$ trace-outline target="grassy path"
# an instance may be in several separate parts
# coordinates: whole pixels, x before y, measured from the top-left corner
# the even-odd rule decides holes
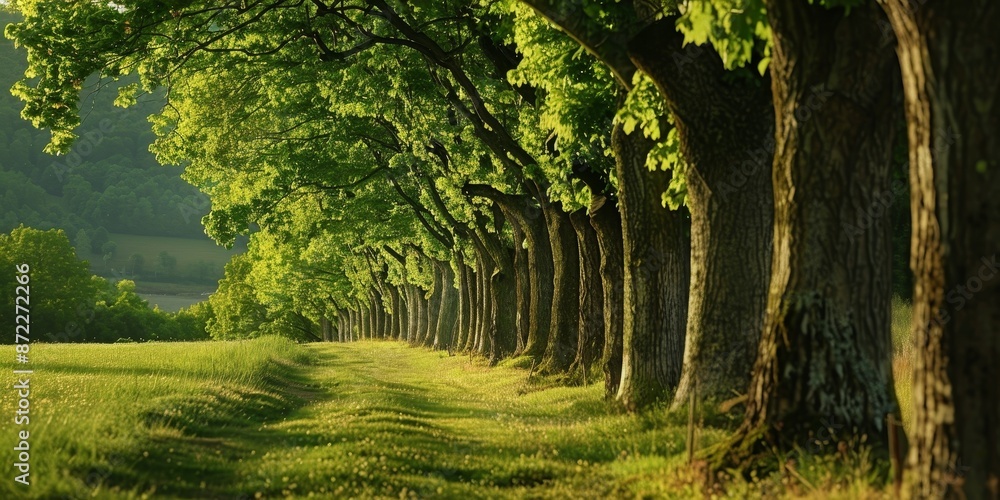
[[[307,378],[321,389],[305,396],[303,404],[283,418],[237,438],[242,459],[232,472],[242,491],[234,491],[224,484],[208,489],[219,496],[240,493],[265,496],[303,495],[398,498],[403,497],[488,498],[517,497],[603,498],[666,493],[665,472],[671,462],[659,455],[683,450],[683,427],[645,420],[607,414],[600,387],[578,388],[550,388],[524,394],[526,370],[515,368],[487,368],[463,358],[410,348],[400,344],[364,342],[346,345],[311,345],[316,361],[307,370]]]
[[[487,367],[483,362],[388,342],[298,345],[272,336],[251,341],[96,345],[39,345],[32,347],[31,487],[20,486],[8,478],[0,484],[0,498],[546,498],[702,498],[694,473],[683,466],[687,413],[673,414],[655,409],[639,415],[619,415],[604,403],[602,386],[564,387],[536,378],[527,385],[528,370],[514,365]],[[717,498],[769,497],[778,492],[822,498],[874,498],[882,492],[870,488],[873,477],[865,452],[850,452],[837,462],[797,461],[795,475],[776,473],[751,483],[731,480]],[[15,431],[6,422],[0,429],[0,460],[14,464]],[[698,433],[699,448],[716,441],[727,432],[704,422]],[[0,402],[0,414],[12,415],[17,403],[5,395]],[[13,363],[0,363],[0,370],[10,373]]]

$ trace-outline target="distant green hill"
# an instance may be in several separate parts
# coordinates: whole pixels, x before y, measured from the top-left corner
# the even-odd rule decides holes
[[[14,48],[11,41],[4,39],[0,42],[0,195],[0,232],[8,232],[21,223],[42,229],[63,228],[72,240],[82,229],[92,241],[98,231],[127,234],[205,238],[199,219],[209,210],[207,200],[180,178],[182,167],[161,167],[147,148],[155,140],[146,117],[161,108],[164,102],[163,95],[146,95],[137,105],[125,110],[112,106],[118,87],[132,80],[118,82],[100,81],[95,77],[87,82],[80,107],[83,120],[77,132],[81,137],[70,154],[58,158],[42,152],[50,133],[37,130],[19,116],[23,104],[9,92],[11,85],[22,77],[26,66],[25,53]],[[0,27],[17,20],[13,14],[0,12]],[[100,246],[91,249],[100,252]]]

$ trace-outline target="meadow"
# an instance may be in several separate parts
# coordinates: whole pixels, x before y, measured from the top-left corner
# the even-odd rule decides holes
[[[7,478],[0,484],[0,498],[274,498],[278,497],[447,498],[700,498],[706,481],[697,467],[687,467],[688,411],[670,412],[659,406],[635,416],[620,413],[604,401],[602,386],[568,387],[532,373],[524,357],[490,368],[483,360],[389,342],[360,342],[345,344],[297,344],[274,336],[245,341],[95,345],[37,344],[31,350],[31,486],[26,488]],[[875,467],[862,443],[852,443],[846,452],[828,456],[798,455],[792,468],[746,479],[729,477],[715,493],[719,498],[757,497],[876,498],[885,496],[885,470]],[[702,452],[725,437],[737,418],[700,407],[696,413],[696,448]],[[7,463],[14,463],[15,430],[6,422],[0,435],[0,457]],[[907,306],[899,301],[894,308],[894,326],[903,327]],[[13,415],[15,402],[5,393],[0,414]],[[902,328],[897,331],[899,354],[909,352]],[[6,361],[0,365],[8,375],[14,364]],[[908,377],[896,382],[904,390]]]

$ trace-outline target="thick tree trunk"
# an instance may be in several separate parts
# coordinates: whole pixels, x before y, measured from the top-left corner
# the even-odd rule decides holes
[[[429,318],[428,313],[429,301],[427,297],[428,291],[422,289],[418,287],[416,288],[417,310],[417,326],[413,345],[423,345],[428,330]]]
[[[570,214],[570,220],[577,237],[579,261],[578,335],[576,355],[570,370],[574,377],[579,375],[585,384],[592,377],[594,364],[601,358],[604,341],[604,289],[600,270],[601,264],[600,248],[595,230],[591,224],[587,209],[581,209]]]
[[[708,49],[691,46],[682,49],[683,36],[676,31],[672,20],[662,20],[641,31],[629,46],[634,62],[654,80],[667,103],[679,133],[684,158],[687,164],[687,205],[691,214],[691,283],[682,378],[675,394],[675,406],[688,401],[692,390],[698,389],[699,399],[722,399],[746,391],[763,325],[771,260],[773,208],[771,177],[774,114],[767,79],[746,73],[738,76],[725,69],[720,58]]]
[[[498,269],[492,277],[490,286],[492,295],[493,315],[489,353],[490,362],[495,363],[502,359],[512,355],[515,351],[517,339],[517,284],[512,267],[506,273]]]
[[[550,203],[544,210],[553,260],[554,291],[551,308],[551,323],[544,356],[538,370],[544,373],[559,373],[567,371],[575,358],[579,327],[579,286],[580,282],[579,253],[575,233],[568,214],[563,210],[560,203]]]
[[[405,338],[406,320],[406,311],[405,302],[403,296],[403,292],[399,286],[395,285],[389,285],[390,296],[392,307],[392,312],[391,316],[392,320],[391,339],[398,340]]]
[[[479,274],[479,279],[481,307],[480,315],[481,321],[474,348],[477,353],[484,356],[488,356],[491,346],[491,339],[494,334],[495,324],[495,320],[493,312],[493,302],[492,289],[490,281],[494,268],[492,264],[484,261]]]
[[[416,285],[410,284],[406,285],[407,297],[407,314],[409,321],[406,336],[404,340],[411,345],[415,344],[417,340],[417,333],[419,329],[420,291]]]
[[[653,144],[638,131],[626,135],[618,123],[612,132],[612,142],[620,181],[619,206],[622,219],[624,267],[623,324],[623,350],[622,373],[617,398],[629,411],[637,409],[664,397],[675,388],[680,378],[690,279],[690,228],[686,213],[664,209],[660,202],[671,178],[668,172],[651,172],[646,167],[646,157]]]
[[[607,398],[613,398],[617,393],[621,378],[623,330],[623,290],[624,272],[623,243],[621,218],[616,205],[603,196],[594,198],[590,207],[591,223],[595,231],[600,249],[600,273],[603,292],[603,304],[604,344],[600,362],[605,378],[605,393]]]
[[[357,333],[358,315],[356,307],[348,308],[348,328],[347,341],[353,341],[357,340]]]
[[[891,280],[889,218],[877,218],[869,231],[853,232],[844,229],[862,219],[889,189],[892,141],[897,120],[892,45],[882,43],[877,6],[855,6],[847,17],[845,11],[799,2],[767,2],[775,43],[771,65],[776,123],[776,143],[774,165],[775,228],[773,261],[766,319],[748,398],[746,421],[737,436],[746,445],[758,444],[761,437],[779,446],[810,445],[833,425],[845,433],[867,434],[869,446],[885,445],[885,416],[897,410],[891,367],[890,314]],[[736,449],[737,456],[753,449],[742,446]]]
[[[542,210],[535,202],[535,198],[524,195],[519,196],[504,194],[491,187],[483,185],[466,185],[464,191],[469,195],[487,198],[499,204],[506,218],[522,232],[528,247],[526,251],[529,281],[528,328],[526,346],[517,353],[541,359],[545,352],[551,321],[551,309],[554,291],[553,259],[548,230]]]
[[[443,278],[442,274],[439,268],[440,262],[435,261],[431,261],[432,277],[433,275],[432,287],[427,305],[428,313],[426,329],[422,339],[422,345],[426,347],[434,347],[437,336],[438,318],[440,311],[444,291]]]
[[[1000,116],[1000,40],[995,29],[1000,23],[1000,10],[995,2],[982,0],[957,2],[883,0],[898,39],[898,50],[904,85],[908,128],[912,217],[911,265],[916,281],[913,303],[913,338],[915,342],[914,425],[907,474],[912,498],[1000,498],[1000,375],[1000,262]]]
[[[528,336],[531,326],[531,283],[528,250],[524,247],[525,241],[525,234],[520,224],[512,219],[508,218],[512,222],[514,245],[514,257],[513,261],[517,293],[516,298],[516,329],[517,337],[516,341],[515,354],[521,354],[527,346]]]
[[[433,345],[434,349],[450,349],[457,327],[459,310],[459,302],[455,285],[455,275],[450,262],[442,262],[437,264],[441,275],[441,295],[439,311],[437,317],[437,325]]]

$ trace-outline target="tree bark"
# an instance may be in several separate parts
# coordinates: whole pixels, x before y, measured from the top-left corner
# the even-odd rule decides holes
[[[619,206],[622,219],[624,267],[623,324],[623,350],[622,373],[617,398],[626,408],[633,411],[664,397],[676,387],[680,377],[690,278],[690,224],[684,212],[667,210],[661,206],[662,194],[666,191],[671,175],[666,172],[650,172],[645,165],[652,143],[638,131],[626,135],[618,123],[612,133],[612,146],[615,152],[617,172],[620,180]]]
[[[1000,247],[1000,90],[1000,41],[996,33],[1000,12],[993,1],[942,2],[935,0],[917,3],[895,0],[882,0],[897,38],[908,125],[912,221],[911,265],[916,282],[913,300],[913,337],[915,344],[914,421],[907,471],[909,494],[915,498],[1000,498],[1000,317],[1000,274],[997,252]]]
[[[683,37],[675,28],[672,20],[662,20],[642,30],[629,44],[633,61],[654,80],[673,115],[686,165],[687,205],[691,214],[691,283],[682,377],[675,394],[674,406],[688,402],[692,390],[697,386],[700,399],[723,399],[746,390],[755,357],[766,305],[771,256],[773,208],[770,168],[772,159],[774,115],[768,81],[747,70],[727,71],[716,52],[692,45],[683,48]]]
[[[480,327],[477,333],[476,343],[474,347],[475,351],[481,355],[487,356],[490,349],[490,340],[493,335],[493,331],[495,327],[493,311],[492,294],[492,290],[490,284],[491,276],[494,269],[492,262],[488,262],[489,257],[484,257],[483,261],[480,267],[481,271],[478,276],[479,280],[479,290],[481,307],[480,314]]]
[[[459,277],[460,311],[459,329],[453,344],[455,350],[464,351],[467,339],[473,328],[474,322],[473,299],[472,301],[473,286],[470,276],[472,272],[471,268],[463,262],[459,267],[460,271]]]
[[[580,209],[570,214],[570,220],[577,237],[579,261],[578,335],[576,355],[569,372],[575,376],[579,375],[585,384],[593,373],[592,367],[600,359],[604,345],[604,292],[600,269],[601,265],[600,247],[597,238],[597,233],[591,224],[587,209]]]
[[[851,8],[851,12],[798,2],[768,2],[768,14],[775,40],[771,72],[776,121],[774,171],[775,222],[774,249],[766,320],[748,397],[746,419],[736,438],[744,440],[735,453],[752,452],[761,439],[781,447],[814,444],[817,436],[834,426],[844,433],[867,434],[870,447],[885,446],[885,416],[897,410],[891,367],[890,312],[891,282],[889,218],[878,218],[870,230],[854,233],[844,228],[862,218],[888,188],[896,114],[894,62],[891,45],[882,44],[878,8],[869,4]]]
[[[580,279],[578,246],[575,233],[568,214],[564,211],[559,203],[551,203],[543,209],[548,230],[553,262],[554,290],[551,307],[551,322],[545,352],[538,369],[543,373],[561,373],[567,371],[575,357],[579,326],[579,285]]]
[[[424,340],[428,330],[429,320],[428,312],[429,302],[427,296],[428,292],[416,286],[417,316],[417,323],[415,337],[412,343],[418,346],[424,344]]]
[[[416,285],[410,284],[406,284],[407,296],[407,307],[408,311],[407,315],[409,320],[406,336],[404,340],[408,343],[412,345],[416,343],[417,335],[419,328],[419,324],[420,308],[419,304],[420,300],[419,296],[420,290]]]
[[[434,347],[437,337],[438,317],[441,307],[444,290],[443,277],[439,267],[441,263],[435,260],[431,260],[432,278],[433,276],[432,289],[428,298],[427,311],[427,322],[425,334],[423,334],[422,345],[426,347]]]
[[[357,339],[357,335],[358,313],[356,308],[348,308],[348,323],[349,321],[347,340],[350,341],[354,341]],[[355,304],[357,303],[355,300]]]
[[[613,398],[617,393],[621,379],[623,331],[623,294],[624,272],[623,242],[621,218],[616,205],[607,198],[602,196],[594,198],[589,211],[600,249],[600,273],[603,291],[604,345],[600,362],[605,378],[605,398]]]
[[[433,349],[449,349],[453,340],[458,319],[459,307],[457,293],[455,286],[455,275],[450,262],[437,262],[438,271],[441,275],[441,296],[433,345]]]
[[[392,304],[392,331],[391,336],[392,340],[400,340],[405,339],[405,335],[407,322],[406,317],[406,310],[404,294],[405,293],[401,286],[391,285],[389,287]]]
[[[531,327],[531,283],[528,250],[524,247],[525,241],[525,233],[522,227],[515,220],[508,218],[512,223],[514,244],[514,257],[513,262],[517,293],[516,294],[516,338],[515,355],[522,353],[526,348]]]
[[[517,354],[532,356],[540,360],[545,353],[551,322],[551,309],[554,292],[554,276],[552,252],[546,222],[540,207],[534,203],[535,199],[526,195],[507,195],[487,185],[466,185],[462,190],[469,195],[487,198],[499,204],[507,219],[522,230],[528,247],[526,251],[529,282],[529,326],[525,348]]]

